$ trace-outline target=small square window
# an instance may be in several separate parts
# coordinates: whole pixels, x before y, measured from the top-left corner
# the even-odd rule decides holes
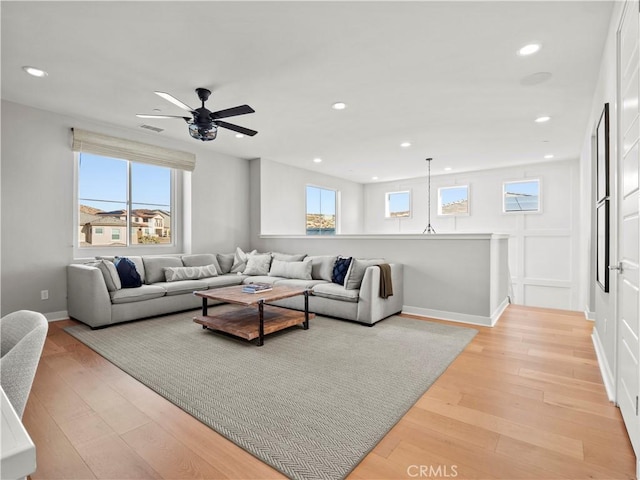
[[[120,229],[118,228],[113,228],[111,232],[112,236],[112,240],[120,240]]]
[[[508,182],[504,182],[503,187],[503,210],[505,213],[518,212],[540,212],[540,180],[536,179],[534,180],[529,180]]]
[[[385,210],[385,218],[406,218],[411,216],[411,191],[398,191],[396,192],[390,192],[386,193]]]
[[[462,186],[444,187],[438,189],[438,215],[469,215],[469,188],[467,184]]]

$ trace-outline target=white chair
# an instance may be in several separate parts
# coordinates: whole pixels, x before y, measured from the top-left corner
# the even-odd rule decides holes
[[[45,317],[40,313],[26,310],[22,310],[6,315],[0,319],[0,384],[19,417],[22,418],[48,331],[48,323]]]

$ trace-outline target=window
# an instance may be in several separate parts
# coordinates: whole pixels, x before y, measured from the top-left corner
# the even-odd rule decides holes
[[[385,218],[394,218],[411,217],[411,196],[410,191],[399,191],[397,192],[390,192],[386,193],[385,210]]]
[[[464,186],[444,187],[438,189],[438,215],[469,215],[469,187],[465,184]]]
[[[139,244],[171,244],[172,180],[173,172],[171,168],[81,152],[79,156],[78,181],[78,197],[79,247],[129,246]]]
[[[336,201],[337,191],[311,186],[306,186],[306,235],[334,235],[336,232]]]
[[[507,182],[503,183],[503,210],[505,213],[514,212],[540,212],[540,180],[531,180]]]

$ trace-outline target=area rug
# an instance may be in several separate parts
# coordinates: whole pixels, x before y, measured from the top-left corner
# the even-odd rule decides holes
[[[355,323],[318,316],[311,320],[309,331],[294,327],[266,337],[262,347],[203,329],[191,321],[196,312],[187,312],[93,330],[83,325],[67,327],[66,331],[129,374],[258,458],[293,479],[343,479],[402,417],[474,337],[477,330],[394,316],[369,328]]]

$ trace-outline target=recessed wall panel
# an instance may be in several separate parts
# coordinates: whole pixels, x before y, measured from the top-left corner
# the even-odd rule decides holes
[[[525,270],[524,275],[527,280],[534,279],[542,280],[563,281],[571,281],[571,248],[570,237],[566,236],[526,236],[524,242],[524,248]]]

